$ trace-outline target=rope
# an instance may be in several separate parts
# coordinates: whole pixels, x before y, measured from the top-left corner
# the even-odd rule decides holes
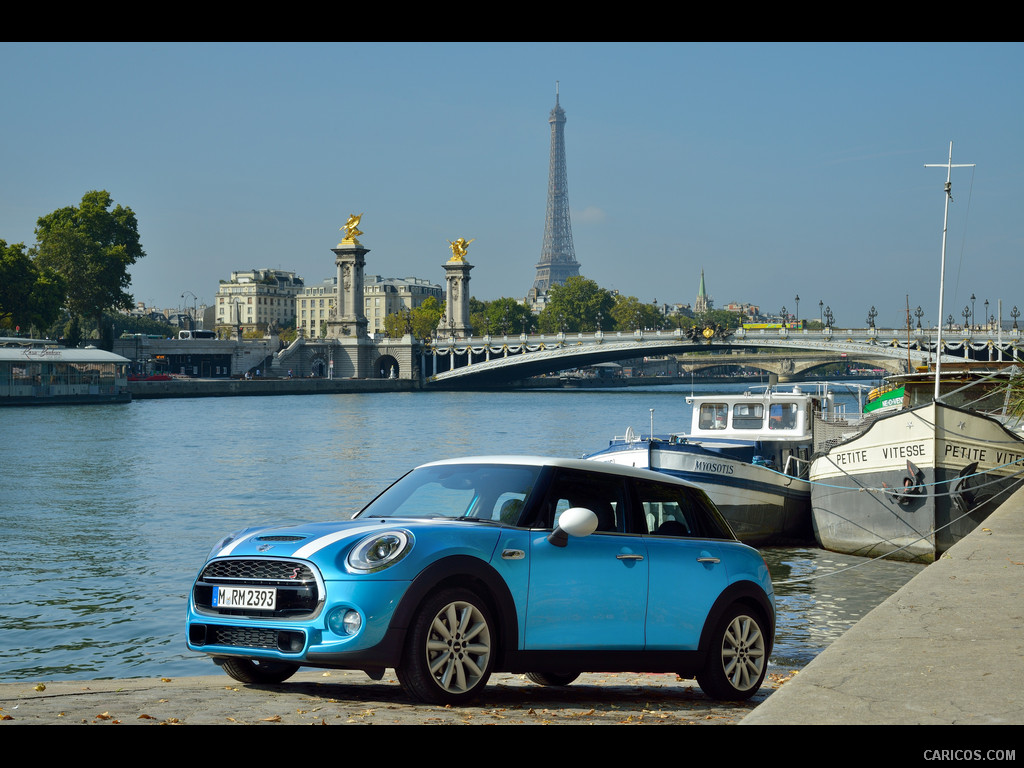
[[[1000,495],[1016,489],[1008,486],[953,520],[948,523],[920,536],[911,542],[901,547],[896,548],[884,554],[876,556],[854,565],[834,571],[817,575],[777,581],[773,581],[773,586],[793,584],[815,581],[827,577],[842,574],[861,567],[872,564],[879,560],[887,558],[910,547],[936,533],[958,522]]]

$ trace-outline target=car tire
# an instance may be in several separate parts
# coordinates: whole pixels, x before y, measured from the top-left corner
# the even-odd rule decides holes
[[[539,685],[553,687],[567,686],[573,682],[579,677],[579,673],[530,672],[526,674],[527,679]]]
[[[731,607],[722,618],[715,629],[704,668],[697,676],[697,683],[707,695],[717,700],[735,701],[748,699],[759,689],[767,670],[769,642],[766,633],[767,624],[759,612],[747,606],[738,604]]]
[[[285,662],[239,658],[216,659],[217,664],[231,677],[240,682],[254,684],[270,684],[281,683],[293,676],[299,670],[299,665]]]
[[[496,628],[486,604],[476,593],[465,589],[446,589],[429,596],[418,610],[409,631],[401,664],[396,670],[399,681],[407,694],[421,701],[439,704],[460,704],[469,701],[483,689],[491,673],[496,650]]]

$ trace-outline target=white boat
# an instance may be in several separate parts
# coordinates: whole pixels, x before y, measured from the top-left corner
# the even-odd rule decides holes
[[[770,390],[728,395],[696,396],[686,398],[692,407],[692,423],[688,432],[657,437],[636,435],[630,427],[625,436],[612,439],[608,448],[585,458],[650,469],[685,479],[702,487],[727,519],[740,540],[752,546],[812,540],[810,517],[810,489],[807,479],[812,452],[816,413],[833,399],[825,394],[809,395],[796,386],[790,393]]]
[[[906,393],[896,408],[864,422],[864,427],[823,448],[811,464],[811,511],[816,538],[823,548],[844,553],[931,562],[983,521],[1021,483],[1024,442],[1020,434],[979,409],[982,404],[1005,403],[1005,398],[982,386],[980,401],[970,399],[960,386],[967,371],[942,361],[942,303],[946,232],[944,223],[939,298],[939,327],[934,375],[928,377],[923,390],[918,375],[900,377]],[[950,172],[953,167],[951,143],[946,185],[946,219],[951,198]]]
[[[992,416],[934,401],[874,419],[865,429],[816,458],[811,466],[811,512],[816,539],[823,549],[869,557],[878,556],[929,563],[982,522],[1021,483],[1024,440]]]
[[[123,357],[96,348],[72,349],[60,347],[53,342],[15,338],[1,338],[0,343],[0,405],[86,404],[91,403],[125,403],[131,400],[127,377],[127,368],[130,361]]]

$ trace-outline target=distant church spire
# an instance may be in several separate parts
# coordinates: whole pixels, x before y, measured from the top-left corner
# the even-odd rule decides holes
[[[558,83],[556,81],[556,103],[549,116],[551,128],[548,192],[545,227],[541,258],[537,266],[536,276],[531,295],[546,292],[551,286],[563,284],[568,277],[580,275],[579,264],[576,260],[572,236],[567,187],[567,174],[564,136],[565,114],[559,103]]]
[[[706,291],[705,285],[704,272],[702,267],[699,286],[697,296],[695,301],[694,310],[695,314],[701,314],[707,312],[711,307],[711,303]]]

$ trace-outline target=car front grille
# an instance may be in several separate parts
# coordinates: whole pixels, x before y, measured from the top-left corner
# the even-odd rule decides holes
[[[212,645],[254,649],[275,650],[287,653],[298,653],[303,650],[305,643],[305,633],[300,631],[280,630],[265,628],[243,627],[201,624],[192,624],[189,628],[189,640],[195,646],[203,646]]]
[[[322,603],[322,583],[314,569],[309,563],[296,560],[264,558],[224,558],[207,563],[192,589],[195,607],[201,612],[225,616],[243,616],[270,619],[292,619],[307,618],[316,614]],[[213,606],[213,589],[219,586],[238,586],[271,587],[276,589],[276,609],[271,611],[248,608],[225,608]]]

